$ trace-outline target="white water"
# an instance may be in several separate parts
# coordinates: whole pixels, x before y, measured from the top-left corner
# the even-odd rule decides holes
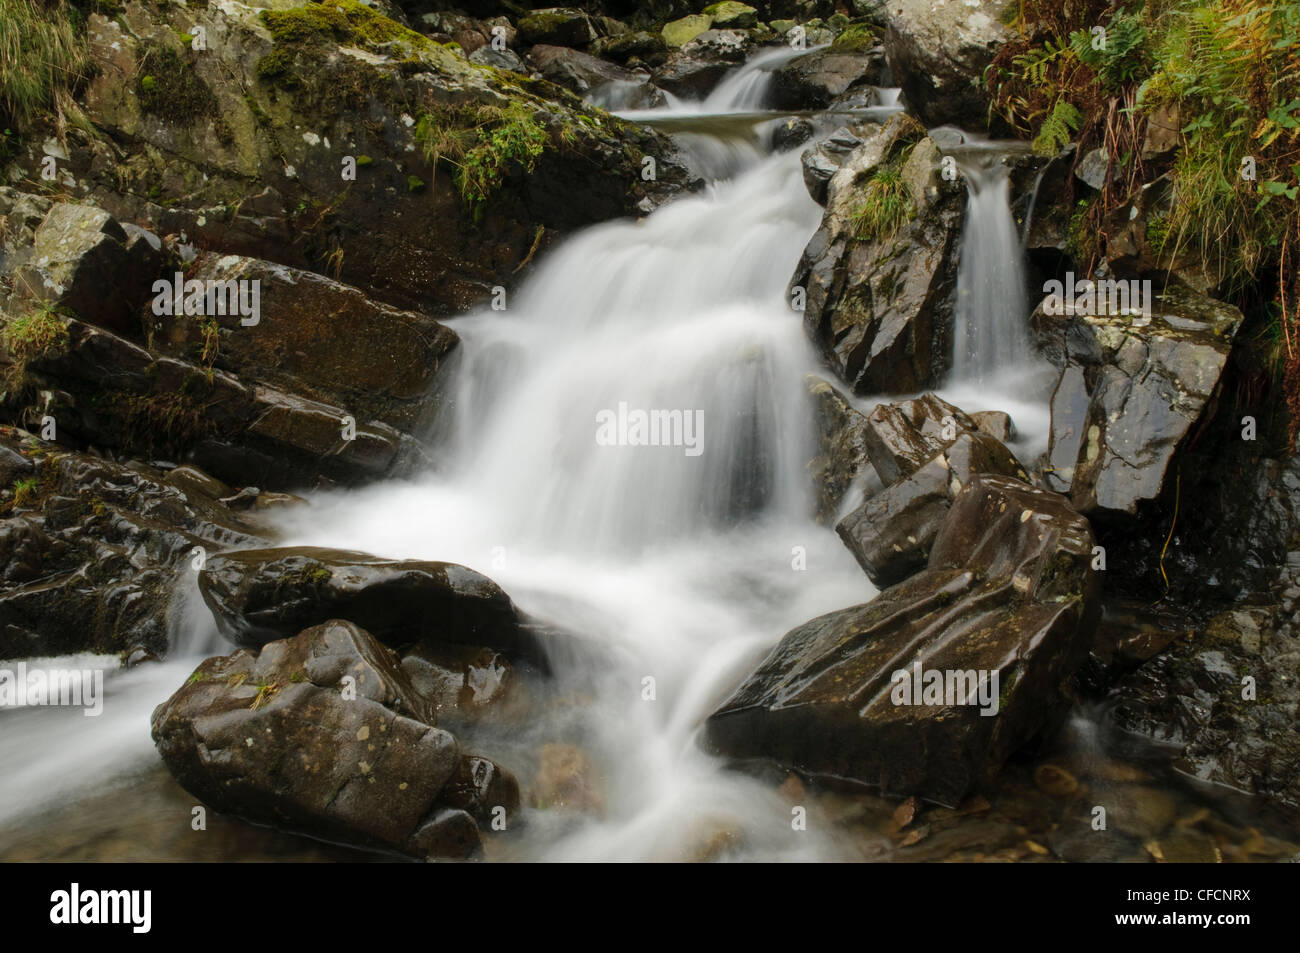
[[[1033,361],[1027,326],[1028,310],[1022,246],[1010,207],[1008,170],[1001,162],[966,162],[961,169],[968,187],[968,204],[961,251],[954,330],[954,380],[993,385],[1010,368],[1021,367]]]

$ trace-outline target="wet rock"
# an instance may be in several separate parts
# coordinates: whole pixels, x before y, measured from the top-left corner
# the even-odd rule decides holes
[[[812,110],[827,108],[835,99],[854,87],[881,85],[883,74],[886,68],[883,48],[868,53],[842,52],[830,48],[813,51],[790,60],[774,71],[771,104],[775,109]]]
[[[594,56],[564,47],[544,45],[537,45],[529,52],[529,60],[542,76],[581,95],[585,95],[606,84],[615,82],[638,83],[644,81],[644,76]]]
[[[1144,850],[1140,842],[1114,830],[1092,830],[1088,819],[1077,819],[1049,833],[1047,837],[1048,845],[1058,859],[1071,863],[1149,863],[1153,860]]]
[[[1195,779],[1254,794],[1293,810],[1300,807],[1300,731],[1294,715],[1300,704],[1300,682],[1294,675],[1300,665],[1300,636],[1289,622],[1280,623],[1267,608],[1221,612],[1191,639],[1175,642],[1119,682],[1108,700],[1110,722],[1125,733],[1180,750],[1174,767]]]
[[[431,418],[437,404],[426,399],[460,339],[454,332],[424,314],[399,310],[371,300],[359,290],[326,277],[257,259],[203,252],[185,272],[185,282],[195,280],[217,289],[201,314],[188,313],[188,294],[179,301],[170,294],[145,312],[150,346],[165,354],[217,367],[240,377],[339,408],[360,421],[378,420],[410,432]],[[222,296],[230,281],[250,290],[237,304]],[[257,282],[257,315],[245,316],[239,306],[252,303],[251,288]]]
[[[358,626],[335,619],[260,649],[206,660],[172,697],[154,711],[151,733],[164,761],[181,786],[212,808],[257,822],[323,839],[396,852],[423,859],[471,857],[479,848],[476,826],[465,807],[480,809],[493,790],[490,777],[500,771],[469,768],[454,736],[432,725],[424,703],[401,673],[391,652]]]
[[[245,550],[212,557],[199,577],[199,588],[223,635],[238,645],[255,646],[333,618],[345,618],[362,626],[387,645],[400,646],[426,639],[441,643],[495,648],[508,654],[537,654],[540,647],[532,643],[510,598],[492,581],[470,569],[450,563],[384,559],[362,553],[306,547]]]
[[[806,380],[812,400],[818,438],[818,453],[809,464],[816,496],[816,519],[825,522],[833,520],[839,511],[840,505],[856,486],[860,492],[880,490],[879,479],[872,470],[865,448],[865,435],[868,425],[867,418],[850,404],[846,397],[823,379],[810,375]]]
[[[814,135],[815,130],[813,125],[809,120],[795,117],[783,120],[777,125],[772,134],[774,149],[781,152],[789,151],[802,145]]]
[[[811,197],[820,204],[826,205],[828,185],[835,174],[857,147],[862,144],[862,139],[849,128],[840,127],[823,140],[803,152],[801,156],[801,163],[805,185]]]
[[[665,52],[666,47],[662,36],[642,30],[612,36],[596,41],[592,48],[595,53],[601,57],[619,62],[626,62],[633,58],[649,61]]]
[[[1093,537],[1086,522],[1059,496],[1004,477],[976,476],[954,503],[924,571],[881,593],[873,602],[825,615],[793,630],[706,723],[705,744],[713,750],[738,758],[773,760],[803,772],[856,780],[896,796],[915,795],[954,806],[974,787],[989,778],[1010,754],[1050,723],[1064,705],[1067,680],[1086,655],[1097,611],[1097,584],[1090,566]],[[916,700],[909,697],[913,667],[938,674],[949,692]],[[959,692],[955,672],[985,677],[985,707],[973,698],[975,681]]]
[[[746,34],[733,31],[708,30],[691,39],[680,48],[672,51],[654,74],[655,85],[676,95],[703,98],[733,69],[744,62],[752,48],[752,42]]]
[[[119,333],[135,333],[140,328],[136,305],[146,297],[162,261],[158,248],[147,240],[131,240],[121,224],[104,210],[67,201],[53,204],[45,218],[32,234],[33,244],[25,264],[14,271],[11,307],[17,309],[39,306],[66,310]]]
[[[1009,414],[1001,411],[982,411],[970,413],[970,417],[974,420],[980,431],[987,434],[1004,443],[1011,442],[1016,436],[1015,427]]]
[[[589,19],[583,11],[570,8],[549,8],[534,11],[518,20],[517,29],[521,40],[528,45],[542,44],[558,46],[583,47],[595,39],[596,35]]]
[[[540,763],[533,793],[534,805],[543,809],[571,811],[579,813],[599,815],[603,813],[605,804],[602,784],[593,764],[580,747],[570,744],[548,743],[543,745],[540,754]]]
[[[0,523],[0,658],[50,656],[79,652],[120,653],[138,647],[160,656],[167,651],[171,600],[183,573],[191,571],[196,546],[210,552],[228,547],[265,545],[257,530],[205,494],[170,482],[161,470],[141,464],[123,465],[106,459],[71,452],[20,431],[0,432],[0,448],[33,461],[31,492],[2,504]]]
[[[985,127],[989,101],[982,82],[983,72],[1009,34],[1002,21],[1008,0],[969,0],[960,4],[936,4],[929,0],[892,0],[882,11],[887,23],[884,42],[888,63],[895,80],[901,84],[904,103],[929,127],[950,123],[972,129]]]
[[[934,385],[951,363],[952,308],[956,285],[957,250],[964,207],[959,187],[939,179],[937,150],[910,118],[899,114],[875,131],[864,133],[864,140],[833,176],[827,188],[826,210],[820,227],[804,251],[790,286],[806,289],[805,329],[827,364],[857,395],[914,393]],[[863,217],[863,190],[882,165],[887,165],[916,215],[899,226],[867,222]]]
[[[960,432],[926,463],[904,475],[874,495],[838,523],[835,530],[872,580],[879,587],[887,587],[926,567],[931,546],[945,523],[952,502],[976,474],[996,474],[1028,482],[1028,475],[1004,445],[986,434],[968,430]]]
[[[1097,285],[1095,301],[1048,296],[1030,319],[1042,352],[1062,370],[1053,397],[1048,482],[1052,488],[1068,494],[1081,513],[1135,513],[1141,503],[1159,498],[1177,452],[1213,397],[1242,317],[1234,307],[1171,285],[1150,304],[1150,316],[1139,313],[1126,281]]]

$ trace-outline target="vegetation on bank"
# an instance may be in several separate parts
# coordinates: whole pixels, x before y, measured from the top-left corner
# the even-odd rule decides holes
[[[71,102],[69,94],[88,73],[89,57],[84,27],[77,25],[77,14],[62,0],[0,0],[0,127],[22,129],[49,110],[63,111]]]
[[[1044,155],[1054,155],[1073,141],[1075,166],[1100,146],[1110,162],[1098,194],[1078,203],[1070,228],[1071,250],[1082,267],[1090,270],[1106,253],[1107,222],[1152,183],[1160,183],[1158,208],[1147,216],[1146,239],[1162,268],[1193,261],[1219,293],[1251,311],[1265,310],[1277,341],[1294,436],[1300,417],[1300,0],[1139,0],[1124,4],[1095,0],[1022,0],[1011,21],[1017,36],[1001,49],[984,76],[997,114]],[[1168,126],[1173,139],[1168,150],[1145,149],[1151,130]]]
[[[512,164],[518,164],[525,173],[531,173],[550,140],[547,129],[527,103],[517,100],[505,106],[481,105],[451,107],[422,115],[416,126],[415,138],[434,170],[444,161],[453,167],[455,185],[463,200],[473,206],[486,200],[503,181]]]

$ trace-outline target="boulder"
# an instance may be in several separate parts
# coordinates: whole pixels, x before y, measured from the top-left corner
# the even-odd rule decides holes
[[[69,202],[56,202],[33,233],[31,249],[24,264],[13,271],[13,289],[10,306],[14,311],[39,305],[75,314],[118,333],[133,333],[139,331],[138,303],[145,299],[162,263],[156,236],[150,241],[141,229],[130,236],[116,220],[101,208]]]
[[[541,648],[531,640],[512,601],[494,582],[470,569],[452,563],[385,559],[362,553],[306,547],[235,551],[210,558],[199,578],[199,588],[223,635],[238,645],[257,646],[332,618],[344,618],[358,623],[387,645],[399,647],[427,638],[440,643],[486,647],[512,654],[537,654]]]
[[[159,294],[144,316],[149,344],[161,353],[215,366],[242,378],[344,409],[358,421],[378,420],[409,432],[433,417],[437,404],[427,399],[441,370],[458,344],[457,334],[424,314],[396,309],[372,300],[359,290],[323,276],[258,259],[202,252],[186,270],[184,280],[258,287],[259,311],[256,324],[249,326],[235,307],[211,308],[212,301],[202,303],[202,315],[177,306],[173,293]]]
[[[543,44],[558,46],[584,47],[597,37],[588,16],[582,11],[570,8],[548,8],[534,11],[518,21],[517,28],[519,36],[523,43],[530,45]]]
[[[851,404],[843,394],[823,379],[810,375],[806,380],[812,403],[818,441],[815,455],[808,467],[812,475],[816,503],[815,516],[820,522],[830,522],[837,516],[841,505],[855,487],[874,490],[879,488],[879,480],[874,473],[865,451],[865,433],[868,427],[867,418]]]
[[[165,764],[183,788],[212,808],[262,824],[328,840],[425,859],[465,859],[481,850],[476,815],[490,813],[494,798],[509,812],[518,804],[517,786],[492,762],[462,754],[454,735],[433,726],[427,706],[399,669],[393,654],[364,630],[346,621],[332,620],[284,640],[206,660],[176,693],[153,712],[152,735]]]
[[[723,0],[705,7],[701,13],[711,18],[711,25],[716,28],[725,29],[745,30],[755,28],[758,23],[758,12],[755,8],[733,0]]]
[[[805,249],[790,286],[806,289],[804,327],[828,367],[857,394],[911,394],[935,385],[951,363],[951,341],[959,241],[964,210],[961,185],[940,180],[938,150],[909,117],[899,114],[874,131],[864,131],[864,141],[833,175],[827,187],[826,211],[820,226]],[[863,213],[863,192],[877,173],[889,177],[894,196],[907,202],[913,214],[899,225],[869,231]]]
[[[903,473],[836,524],[836,531],[876,586],[885,588],[926,567],[931,545],[944,524],[952,502],[976,474],[993,474],[1029,482],[1029,475],[1001,442],[979,430],[958,429],[951,440],[940,440],[940,449],[926,462]],[[873,461],[881,456],[878,423],[873,413],[864,442]],[[927,442],[918,431],[913,447]],[[894,459],[891,455],[884,462],[887,473]]]
[[[497,69],[522,73],[526,72],[523,62],[515,52],[508,48],[499,51],[489,45],[484,45],[468,55],[469,62]]]
[[[888,24],[883,43],[891,73],[901,85],[903,101],[928,127],[951,124],[973,129],[986,127],[989,100],[983,82],[983,72],[1009,34],[1003,20],[1011,0],[966,0],[962,3],[936,3],[932,0],[891,0],[883,9]]]
[[[840,52],[831,47],[810,52],[789,61],[774,71],[771,98],[772,107],[781,110],[814,110],[827,108],[837,98],[853,87],[882,85],[883,74],[886,68],[883,50],[878,49],[868,53]]]
[[[805,773],[859,782],[894,796],[914,795],[952,807],[996,773],[1006,758],[1051,724],[1067,706],[1066,683],[1087,654],[1098,609],[1097,581],[1091,569],[1093,539],[1088,524],[1060,496],[1004,477],[975,476],[956,500],[932,548],[927,569],[882,592],[873,602],[821,616],[791,631],[706,723],[703,742],[711,750],[735,758],[773,761]]]
[[[1236,308],[1174,285],[1147,300],[1149,314],[1140,313],[1137,295],[1130,296],[1129,282],[1098,283],[1092,295],[1048,295],[1030,318],[1041,352],[1061,369],[1052,400],[1052,427],[1049,448],[1048,486],[1069,495],[1078,509],[1086,513],[1135,514],[1142,502],[1156,499],[1164,490],[1174,457],[1213,399],[1242,316]]]
[[[833,176],[863,141],[853,130],[847,127],[839,127],[824,139],[805,150],[801,155],[801,164],[804,183],[811,197],[820,205],[826,205],[828,187]],[[872,125],[866,129],[875,129]]]
[[[634,58],[648,61],[666,52],[666,45],[661,35],[641,30],[612,36],[598,40],[592,47],[593,52],[604,58],[622,63]]]
[[[648,99],[654,99],[654,91],[647,82],[645,73],[637,73],[594,56],[574,50],[556,46],[538,45],[531,50],[529,57],[532,64],[544,78],[584,96],[609,85],[614,84],[648,88],[644,95]]]
[[[666,46],[672,49],[678,49],[712,26],[712,17],[707,15],[690,15],[667,23],[662,28],[661,35]]]

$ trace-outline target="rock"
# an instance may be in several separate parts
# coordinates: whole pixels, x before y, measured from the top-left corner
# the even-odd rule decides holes
[[[620,62],[625,62],[634,57],[647,61],[666,52],[666,45],[661,35],[641,30],[608,37],[597,41],[592,50],[604,58]]]
[[[145,317],[150,345],[165,354],[215,366],[241,377],[341,408],[359,421],[377,420],[411,432],[430,421],[437,405],[428,399],[441,368],[447,363],[459,340],[454,332],[424,314],[396,309],[369,299],[359,290],[319,275],[256,259],[202,252],[185,273],[185,279],[211,283],[235,282],[248,289],[256,281],[260,303],[256,326],[247,326],[237,308],[222,308],[223,314],[211,314],[212,303],[204,303],[205,314],[160,314],[157,297]],[[171,293],[164,295],[168,311],[189,311],[175,306]]]
[[[128,465],[73,452],[7,427],[0,435],[0,460],[17,455],[29,461],[33,490],[26,498],[3,504],[0,521],[0,658],[43,657],[81,652],[118,653],[140,647],[155,655],[166,654],[169,640],[169,612],[180,573],[191,571],[195,546],[210,552],[229,547],[266,545],[256,529],[211,497],[145,464]]]
[[[828,185],[834,175],[863,140],[847,127],[840,127],[823,140],[802,152],[801,159],[804,183],[811,197],[821,205],[826,205]]]
[[[484,45],[467,56],[470,63],[487,66],[497,69],[525,73],[524,63],[512,49],[495,50],[489,45]]]
[[[663,27],[661,33],[664,42],[669,48],[678,49],[711,27],[713,21],[711,16],[705,15],[691,15],[666,23]]]
[[[713,27],[725,29],[745,30],[754,28],[758,22],[757,9],[735,0],[723,0],[703,8],[702,14],[711,18]]]
[[[704,54],[693,54],[684,50],[676,50],[669,54],[662,65],[653,74],[654,85],[677,96],[703,99],[734,67],[733,63]]]
[[[1300,662],[1300,637],[1290,619],[1266,608],[1220,612],[1190,639],[1175,642],[1119,682],[1107,700],[1109,722],[1126,734],[1178,751],[1174,768],[1197,780],[1252,794],[1292,811],[1300,807],[1300,731],[1294,715],[1300,703],[1300,682],[1294,677]],[[1255,680],[1249,693],[1245,677]]]
[[[1049,295],[1030,318],[1042,352],[1062,370],[1053,397],[1048,482],[1053,489],[1068,493],[1081,513],[1136,513],[1140,503],[1156,499],[1164,489],[1173,459],[1213,396],[1242,316],[1234,307],[1171,285],[1150,304],[1150,317],[1080,300],[1064,301]],[[1099,297],[1110,301],[1110,285],[1098,285]]]
[[[531,641],[510,598],[489,579],[465,567],[450,563],[384,559],[363,553],[303,547],[235,551],[210,558],[199,577],[199,588],[223,635],[240,646],[255,646],[336,617],[356,622],[385,644],[398,647],[427,638],[437,643],[493,648],[509,654],[538,655],[541,647]]]
[[[779,152],[786,152],[799,147],[809,140],[814,135],[815,131],[813,124],[808,120],[800,117],[794,117],[781,120],[772,132],[773,148]]]
[[[903,101],[928,127],[950,124],[972,128],[983,128],[987,121],[988,97],[982,82],[983,72],[1009,34],[1002,21],[1009,0],[968,0],[962,3],[935,4],[932,0],[891,0],[883,11],[887,24],[884,45],[890,70],[901,84]]]
[[[864,85],[873,86],[882,85],[885,62],[883,51],[878,49],[870,54],[838,52],[832,48],[815,50],[791,60],[774,71],[770,105],[779,110],[814,110],[827,108],[831,102],[851,88]]]
[[[1066,707],[1066,683],[1086,655],[1098,608],[1097,581],[1090,567],[1093,538],[1087,523],[1059,496],[1004,477],[976,476],[958,497],[932,549],[927,569],[882,592],[873,602],[828,614],[792,630],[706,723],[704,741],[711,750],[737,758],[772,760],[804,773],[854,780],[900,797],[914,794],[953,807]],[[924,704],[908,703],[913,667],[944,674],[950,696]],[[983,677],[986,704],[962,704]],[[973,678],[961,692],[954,679],[964,671]]]
[[[1146,162],[1169,155],[1177,149],[1181,142],[1181,131],[1184,125],[1177,103],[1164,103],[1152,109],[1145,111],[1147,122],[1145,137],[1141,152],[1141,161]]]
[[[533,48],[529,55],[530,60],[543,77],[584,96],[611,84],[624,84],[636,87],[648,87],[647,91],[643,94],[647,101],[653,100],[655,91],[646,81],[644,73],[639,74],[591,55],[562,47],[539,45]]]
[[[969,414],[981,431],[1004,443],[1012,441],[1016,436],[1014,424],[1009,414],[1001,411],[982,411]]]
[[[835,530],[877,587],[887,587],[924,568],[933,543],[945,522],[952,502],[976,474],[995,474],[1029,482],[1028,476],[1008,449],[986,433],[963,431],[925,464],[887,486],[840,521]]]
[[[523,42],[530,45],[543,44],[558,46],[583,47],[595,39],[595,32],[586,14],[582,11],[570,8],[551,8],[536,10],[519,20],[517,27],[519,35]]]
[[[854,487],[878,490],[880,485],[866,454],[864,436],[868,425],[867,418],[852,406],[844,395],[823,379],[811,375],[805,380],[812,400],[818,440],[817,454],[809,464],[816,496],[816,518],[823,522],[832,521],[839,511],[840,506]]]
[[[857,394],[911,394],[935,385],[951,363],[951,342],[958,245],[964,210],[961,188],[938,178],[938,151],[909,117],[899,114],[875,131],[864,132],[864,141],[830,179],[822,224],[805,249],[790,286],[806,288],[805,330],[829,367]],[[888,165],[897,192],[903,192],[916,214],[895,229],[864,232],[859,216],[864,188],[881,165]]]
[[[472,857],[479,849],[478,831],[470,812],[482,813],[494,795],[509,799],[510,782],[490,780],[502,770],[477,758],[467,765],[454,736],[431,725],[425,705],[398,668],[390,651],[359,627],[334,619],[287,639],[203,662],[182,688],[153,712],[152,735],[164,762],[181,786],[210,807],[256,822],[328,840],[395,852],[423,859]]]
[[[927,393],[917,398],[893,403],[879,403],[868,416],[863,440],[867,455],[884,485],[888,486],[914,473],[956,440],[959,434],[978,430],[975,421],[958,408],[933,394]]]
[[[333,0],[317,5],[261,4],[188,8],[155,0],[132,0],[139,13],[117,19],[91,12],[85,27],[94,67],[84,95],[84,109],[96,133],[71,140],[66,168],[77,192],[121,221],[134,221],[161,235],[185,235],[184,243],[330,275],[388,304],[438,316],[462,312],[488,300],[494,287],[517,284],[541,229],[548,242],[571,230],[654,206],[692,181],[667,138],[649,128],[601,114],[565,90],[466,60],[464,55],[375,12]],[[496,186],[481,200],[458,190],[450,161],[430,165],[427,137],[431,122],[476,145],[511,121],[535,123],[546,142],[533,167],[503,158]],[[199,54],[182,45],[178,37],[198,26],[223,39]],[[39,143],[32,143],[13,161],[15,171],[39,181]],[[342,3],[349,27],[323,28],[321,20]],[[640,179],[641,158],[648,153],[658,158],[655,182]],[[355,160],[355,178],[344,176],[344,157]],[[569,21],[588,29],[582,13]],[[320,19],[303,12],[320,7]]]
[[[1094,190],[1099,190],[1106,184],[1108,171],[1112,179],[1118,179],[1120,171],[1117,167],[1113,171],[1110,156],[1104,148],[1099,147],[1089,152],[1081,158],[1075,169],[1075,177]]]
[[[111,215],[101,209],[69,202],[56,202],[34,233],[28,263],[15,271],[11,308],[40,305],[65,310],[119,333],[134,333],[140,328],[136,304],[144,299],[162,262],[157,248],[148,241],[131,241],[124,229]]]

